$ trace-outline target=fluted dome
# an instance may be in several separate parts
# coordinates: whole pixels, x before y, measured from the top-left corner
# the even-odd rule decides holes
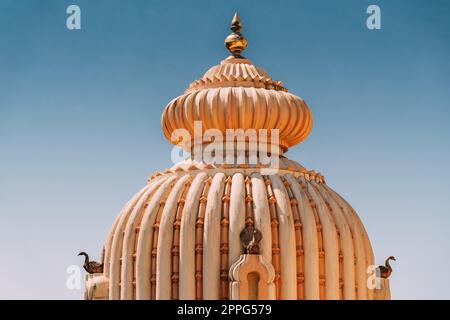
[[[194,158],[187,159],[149,177],[147,185],[128,201],[114,222],[104,247],[104,273],[87,276],[86,297],[90,299],[378,299],[389,297],[388,283],[384,282],[381,289],[368,286],[370,275],[367,271],[374,265],[374,256],[366,230],[353,208],[325,182],[323,175],[307,169],[280,153],[275,153],[277,165],[270,174],[263,170],[268,167],[260,159],[255,163],[227,163],[198,161]],[[226,38],[226,44],[233,55],[211,69],[199,80],[193,82],[183,95],[171,101],[165,109],[162,118],[162,128],[169,141],[174,130],[183,129],[194,135],[194,121],[201,120],[205,129],[216,129],[222,133],[229,129],[279,129],[280,145],[283,151],[305,139],[312,129],[311,111],[302,99],[287,92],[282,83],[271,79],[267,73],[241,56],[247,42],[240,31],[241,25],[236,14],[232,29],[236,36]],[[245,157],[249,157],[249,147],[244,146]]]
[[[106,242],[105,265],[104,275],[109,279],[109,299],[229,299],[228,269],[243,253],[238,233],[248,224],[252,224],[262,232],[261,252],[265,260],[273,264],[275,273],[276,299],[364,299],[373,297],[372,291],[366,288],[366,268],[373,263],[373,254],[367,234],[356,213],[346,201],[324,183],[323,178],[305,170],[286,169],[285,174],[265,176],[251,170],[232,169],[226,172],[217,167],[205,170],[175,170],[155,177],[127,203],[114,224]]]
[[[209,69],[201,79],[193,82],[183,95],[172,100],[166,107],[162,116],[162,127],[166,138],[170,141],[173,132],[178,129],[186,129],[194,138],[194,121],[202,121],[204,131],[211,128],[220,130],[224,135],[227,129],[267,129],[269,133],[273,129],[278,129],[280,138],[280,149],[285,152],[288,148],[301,142],[306,138],[312,129],[312,114],[306,103],[299,97],[289,93],[283,86],[282,82],[272,80],[267,73],[247,59],[230,56],[218,65]]]

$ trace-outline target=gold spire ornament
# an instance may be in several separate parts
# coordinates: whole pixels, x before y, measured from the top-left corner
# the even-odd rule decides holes
[[[226,47],[234,57],[239,58],[243,58],[241,54],[247,47],[247,40],[241,32],[242,26],[240,18],[237,11],[234,16],[232,21],[231,26],[232,33],[226,38],[224,43]]]

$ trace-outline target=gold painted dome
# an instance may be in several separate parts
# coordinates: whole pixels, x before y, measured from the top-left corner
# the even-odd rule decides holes
[[[194,138],[194,121],[202,121],[204,131],[211,128],[218,129],[224,134],[227,129],[267,129],[270,133],[270,129],[279,129],[281,151],[286,151],[290,147],[299,143],[306,139],[312,129],[312,114],[305,101],[298,97],[288,92],[280,81],[274,81],[264,70],[254,65],[250,60],[231,56],[217,65],[209,69],[201,79],[193,82],[183,95],[172,100],[166,107],[162,116],[162,126],[164,134],[170,142],[173,131],[184,127]]]
[[[374,264],[374,257],[367,233],[355,210],[337,193],[327,185],[323,176],[287,158],[281,152],[275,155],[279,161],[275,174],[264,173],[262,165],[208,163],[189,158],[149,177],[147,185],[126,203],[116,219],[106,240],[103,273],[89,275],[86,286],[86,297],[92,299],[382,299],[388,292],[368,288],[368,268]],[[183,95],[171,101],[162,114],[162,125],[165,136],[170,140],[173,132],[181,128],[193,134],[195,121],[201,120],[205,129],[214,128],[224,133],[227,129],[279,129],[282,152],[306,139],[312,127],[311,111],[302,99],[288,92],[281,82],[272,80],[268,74],[241,55],[244,48],[239,17],[235,16],[233,26],[238,35],[227,38],[226,44],[233,55],[207,71],[201,79],[193,82]]]
[[[268,130],[270,140],[270,132],[274,129],[279,129],[279,146],[282,152],[306,139],[312,129],[312,114],[306,102],[299,97],[288,92],[281,81],[273,80],[266,71],[256,66],[252,62],[241,55],[246,46],[240,44],[244,37],[241,32],[241,23],[237,13],[232,20],[232,33],[224,42],[232,55],[207,71],[201,79],[192,82],[184,94],[172,100],[166,107],[162,115],[162,129],[167,139],[173,143],[172,135],[175,130],[186,129],[192,138],[194,135],[194,121],[202,121],[203,130],[219,129],[224,135],[227,129],[253,129],[257,130],[264,129]],[[209,142],[202,141],[205,145]]]

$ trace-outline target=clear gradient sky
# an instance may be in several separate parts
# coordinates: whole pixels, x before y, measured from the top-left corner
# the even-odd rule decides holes
[[[108,231],[123,204],[146,183],[146,178],[155,171],[171,167],[170,146],[160,130],[160,115],[167,102],[184,91],[188,84],[228,55],[223,45],[234,10],[239,11],[249,43],[246,56],[276,79],[283,81],[288,89],[306,100],[313,111],[314,128],[308,139],[288,152],[287,156],[325,175],[328,183],[354,206],[368,229],[378,265],[389,255],[397,256],[391,281],[393,299],[450,298],[450,2],[445,0],[421,1],[412,0],[282,1],[150,1],[62,0],[32,1],[0,0],[0,298],[50,299],[81,299],[84,292],[66,289],[66,267],[83,262],[76,254],[83,249],[97,259]],[[66,9],[69,4],[80,5],[82,13],[82,30],[70,31],[66,28]],[[380,5],[382,14],[382,30],[371,31],[366,28],[366,7],[371,4]]]

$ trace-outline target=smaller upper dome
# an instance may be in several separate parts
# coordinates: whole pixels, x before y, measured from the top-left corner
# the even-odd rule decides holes
[[[182,129],[187,130],[191,137],[190,141],[183,140],[182,146],[186,149],[199,139],[194,129],[196,121],[201,121],[203,132],[212,129],[219,130],[225,137],[227,129],[242,130],[255,129],[259,134],[261,129],[267,130],[267,140],[257,138],[259,143],[265,143],[269,141],[272,146],[277,145],[282,153],[292,146],[302,142],[308,136],[312,129],[312,114],[306,102],[299,97],[288,92],[283,83],[272,79],[266,71],[254,65],[252,61],[241,56],[242,51],[246,48],[247,42],[245,38],[241,33],[241,22],[236,14],[232,23],[232,33],[225,41],[226,46],[232,54],[218,65],[212,67],[198,80],[193,81],[183,94],[169,102],[162,115],[162,129],[167,139],[176,145],[180,141],[172,141],[172,134],[177,130]],[[212,142],[205,141],[201,138],[204,146]],[[272,139],[274,135],[278,135],[278,139]],[[273,129],[279,130],[276,134]]]

